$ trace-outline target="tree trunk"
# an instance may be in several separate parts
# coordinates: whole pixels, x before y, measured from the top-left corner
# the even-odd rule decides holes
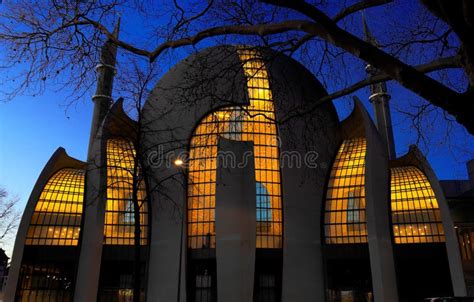
[[[140,302],[141,290],[141,234],[140,211],[141,204],[140,206],[138,199],[138,192],[140,188],[140,183],[138,179],[138,166],[137,159],[135,159],[134,169],[133,174],[133,186],[132,197],[134,216],[134,261],[133,268],[134,266],[133,279],[133,302]]]

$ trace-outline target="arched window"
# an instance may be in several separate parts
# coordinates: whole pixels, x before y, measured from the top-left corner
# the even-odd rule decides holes
[[[188,247],[194,249],[215,247],[215,214],[216,170],[217,143],[219,137],[242,141],[253,141],[254,145],[255,171],[257,186],[256,207],[257,205],[257,235],[256,242],[257,248],[282,248],[282,209],[278,145],[273,101],[266,69],[258,52],[247,50],[239,50],[239,54],[247,80],[248,93],[251,105],[242,107],[232,107],[220,110],[210,114],[204,118],[196,129],[191,140],[190,152],[188,190]]]
[[[440,211],[434,192],[427,178],[422,171],[413,166],[407,166],[405,167],[396,167],[391,169],[391,203],[393,231],[395,243],[400,244],[421,243],[444,242],[445,240]]]
[[[42,192],[38,200],[29,226],[25,244],[28,245],[51,245],[74,246],[78,244],[83,209],[84,193],[84,170],[66,168],[58,171],[49,179]]]
[[[325,242],[328,244],[342,244],[363,243],[367,243],[366,212],[365,205],[366,201],[365,196],[365,166],[366,144],[365,138],[354,138],[343,141],[339,149],[332,168],[327,188],[324,221],[324,226]]]
[[[135,209],[133,201],[133,195],[134,181],[133,176],[134,170],[139,176],[139,169],[135,165],[135,150],[132,142],[128,140],[117,138],[112,138],[107,140],[107,198],[104,229],[105,244],[120,245],[134,245]],[[146,194],[144,181],[137,175],[135,187],[137,191],[137,199],[140,215],[140,242],[143,246],[147,244],[148,229],[148,211],[145,199]]]
[[[76,264],[79,254],[79,249],[78,245],[83,208],[84,196],[85,170],[65,168],[56,172],[48,181],[44,187],[38,200],[27,233],[16,295],[16,300],[21,301],[71,301],[73,294],[73,285],[75,278]],[[67,254],[67,257],[57,257],[61,254]]]

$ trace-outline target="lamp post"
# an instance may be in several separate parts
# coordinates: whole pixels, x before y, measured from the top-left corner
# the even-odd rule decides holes
[[[184,190],[184,202],[182,210],[181,220],[180,243],[179,259],[178,274],[177,300],[177,302],[180,302],[181,282],[182,261],[183,255],[183,246],[184,230],[185,212],[187,192],[187,181],[186,177],[185,172],[182,168],[184,163],[182,159],[179,158],[175,159],[174,164],[179,170],[180,174],[182,175]]]

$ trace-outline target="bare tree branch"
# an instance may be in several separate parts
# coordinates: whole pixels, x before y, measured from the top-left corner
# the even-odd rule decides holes
[[[368,78],[355,83],[343,89],[324,97],[325,100],[335,99],[352,93],[364,87],[377,83],[391,80],[390,76],[384,73],[382,73]],[[458,57],[447,57],[449,58],[444,58],[428,63],[420,65],[414,67],[417,71],[423,73],[427,73],[443,69],[452,68],[461,68],[460,63]]]
[[[4,188],[0,188],[0,240],[6,239],[10,235],[11,235],[18,225],[20,217],[20,213],[16,210],[16,206],[19,201],[19,197],[8,198],[8,192]]]
[[[470,133],[474,135],[474,122],[471,117],[474,112],[474,105],[472,104],[466,108],[466,104],[463,100],[468,96],[459,93],[420,72],[380,49],[342,29],[338,27],[336,23],[326,15],[315,7],[302,0],[289,1],[281,0],[264,0],[264,2],[277,6],[289,8],[299,12],[316,22],[301,20],[292,20],[276,23],[252,25],[241,25],[219,26],[204,30],[191,37],[165,42],[151,52],[141,50],[121,41],[117,41],[100,23],[90,20],[91,24],[104,31],[109,38],[116,44],[137,54],[148,56],[152,62],[166,50],[195,44],[207,38],[216,36],[236,34],[243,35],[257,35],[262,36],[279,34],[291,31],[300,31],[320,37],[338,47],[371,64],[401,84],[454,116]]]
[[[473,91],[468,91],[464,94],[460,94],[446,86],[420,72],[396,58],[346,31],[337,26],[337,24],[325,14],[314,6],[302,0],[263,0],[264,2],[281,7],[292,9],[312,19],[315,23],[307,22],[302,28],[303,31],[320,35],[324,39],[338,47],[371,64],[391,77],[402,85],[454,116],[458,122],[464,126],[471,134],[474,134],[474,121],[472,117],[474,113]]]
[[[374,76],[373,76],[355,83],[338,91],[332,93],[318,99],[313,103],[310,109],[302,110],[294,113],[286,118],[279,122],[283,123],[287,121],[292,118],[306,114],[313,111],[318,108],[318,106],[325,102],[329,101],[351,94],[360,89],[376,83],[387,81],[392,79],[388,74],[379,74]],[[460,63],[458,57],[448,57],[414,67],[417,71],[423,73],[427,73],[435,71],[442,69],[451,68],[460,68]]]
[[[193,45],[207,38],[224,35],[230,35],[234,34],[245,35],[255,35],[264,36],[278,34],[290,31],[300,31],[307,26],[310,26],[311,23],[303,20],[290,20],[285,22],[253,25],[239,25],[221,26],[210,28],[200,32],[193,36],[173,41],[167,41],[156,48],[150,55],[150,60],[153,61],[166,50],[171,48],[172,49],[184,46]],[[311,34],[313,35],[318,32],[317,27]]]
[[[334,22],[338,22],[344,18],[356,12],[369,8],[382,5],[393,2],[393,0],[367,0],[359,2],[358,2],[346,8],[345,8],[341,11],[333,18]]]

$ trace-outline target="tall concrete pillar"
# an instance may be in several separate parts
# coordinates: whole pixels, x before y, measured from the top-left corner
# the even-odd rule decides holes
[[[309,114],[297,119],[293,119],[279,126],[280,146],[280,160],[284,225],[283,246],[282,302],[325,301],[326,284],[324,279],[323,244],[322,213],[323,203],[325,196],[325,185],[333,156],[337,150],[337,143],[339,135],[337,121],[330,110],[326,109],[320,113]],[[291,112],[291,107],[287,110]]]
[[[152,193],[151,213],[150,217],[151,225],[151,230],[147,292],[147,301],[159,302],[178,301],[186,301],[186,228],[186,179],[183,171],[184,167],[175,166],[169,168],[167,176],[169,176],[168,180],[158,183],[151,177],[149,185],[156,188]]]
[[[215,209],[216,231],[217,291],[218,301],[237,302],[253,302],[256,242],[256,190],[254,157],[248,155],[253,153],[253,142],[234,141],[221,138],[218,147],[218,151],[224,151],[236,159],[233,166],[230,158],[226,156],[218,157],[216,185],[216,205]],[[247,155],[245,164],[235,166]]]
[[[384,143],[381,139],[380,135],[360,101],[355,97],[355,108],[358,112],[364,125],[367,144],[365,163],[366,217],[369,253],[374,300],[377,302],[394,302],[398,301],[398,291],[391,234],[390,213],[390,172],[388,163],[388,152]]]
[[[106,152],[105,141],[99,138],[93,141],[93,145],[90,147],[88,165],[86,176],[86,183],[84,213],[84,221],[81,240],[81,249],[78,267],[78,271],[75,288],[74,302],[85,302],[96,301],[97,297],[99,282],[104,231],[105,206],[107,197],[106,160]],[[99,135],[102,135],[102,131],[99,131]]]

